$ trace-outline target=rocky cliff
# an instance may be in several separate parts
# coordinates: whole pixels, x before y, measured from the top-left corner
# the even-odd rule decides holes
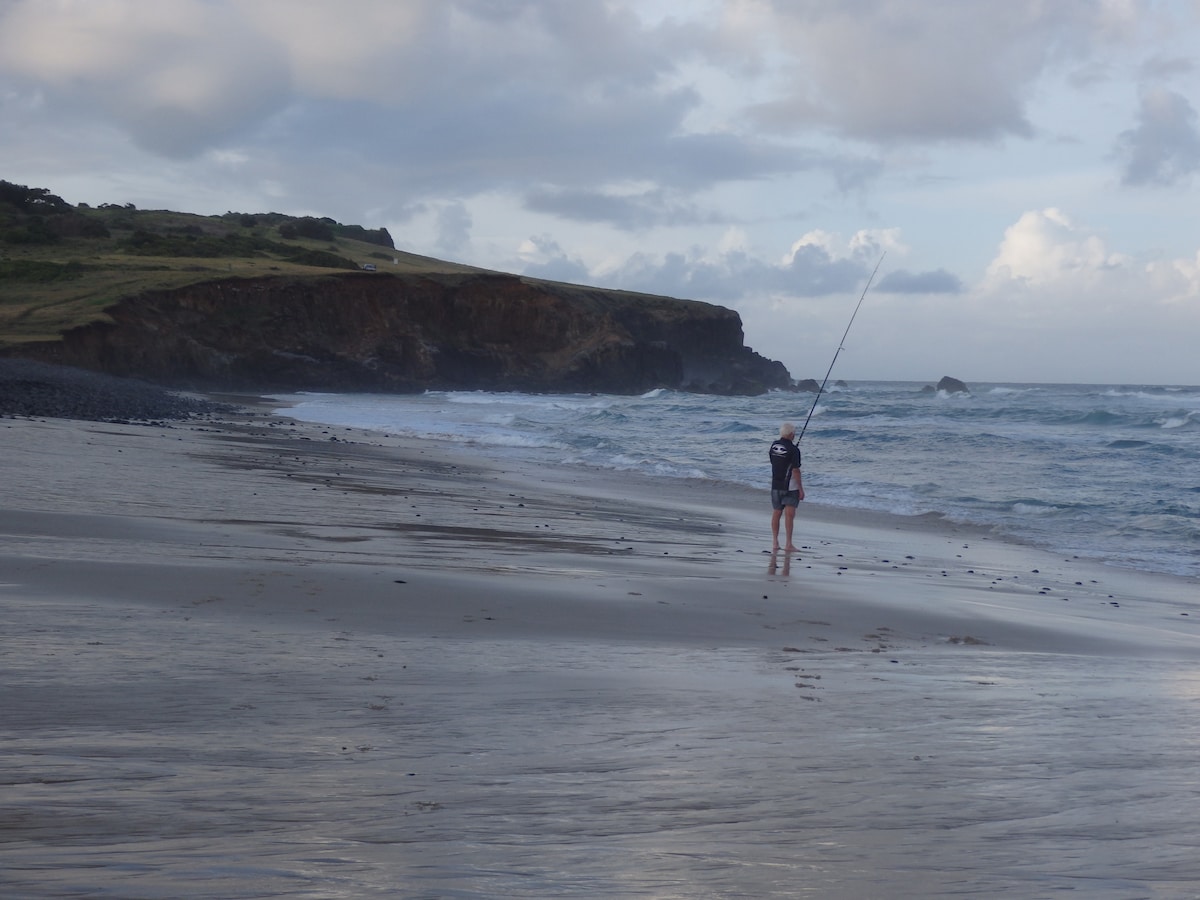
[[[374,390],[471,389],[630,393],[661,387],[730,394],[751,394],[792,386],[787,368],[744,347],[740,317],[733,311],[700,302],[586,288],[487,272],[412,274],[354,272],[318,276],[220,280],[126,298],[107,310],[108,320],[65,331],[60,341],[22,346],[19,355],[119,375],[136,376],[174,387],[204,390]]]

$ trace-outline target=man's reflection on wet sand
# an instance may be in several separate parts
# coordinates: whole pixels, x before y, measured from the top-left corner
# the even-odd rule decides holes
[[[789,551],[777,551],[771,551],[767,573],[772,576],[776,575],[789,576],[793,553]]]

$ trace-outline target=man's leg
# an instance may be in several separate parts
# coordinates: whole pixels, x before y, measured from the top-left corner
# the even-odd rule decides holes
[[[780,520],[782,513],[782,509],[775,509],[772,514],[771,525],[772,529],[773,543],[772,550],[779,550],[779,532]]]
[[[793,543],[793,526],[797,507],[788,505],[785,509],[784,514],[785,527],[786,545],[786,550],[797,550]]]

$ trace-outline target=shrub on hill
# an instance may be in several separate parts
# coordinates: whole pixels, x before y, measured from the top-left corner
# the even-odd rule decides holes
[[[395,249],[393,240],[386,228],[368,229],[358,225],[337,225],[337,232],[339,236],[367,243],[379,245],[391,249]]]
[[[68,211],[72,208],[66,201],[43,188],[32,188],[0,180],[0,203],[7,203],[22,211],[32,213],[51,213]]]
[[[279,235],[285,239],[298,239],[302,238],[325,241],[332,241],[339,237],[382,246],[394,249],[394,242],[387,228],[367,229],[359,225],[344,225],[328,218],[305,218],[286,221],[279,225]]]
[[[282,224],[279,228],[279,235],[285,239],[294,239],[303,238],[326,241],[333,241],[336,237],[334,229],[335,224],[332,220],[307,217]]]
[[[0,261],[0,281],[43,283],[79,279],[87,269],[78,261],[73,261],[63,264],[42,260],[9,259]]]
[[[75,212],[72,212],[56,216],[47,222],[55,233],[65,238],[75,237],[84,238],[106,238],[110,236],[110,230],[101,219]]]
[[[359,266],[355,262],[331,252],[319,250],[309,250],[296,253],[289,257],[288,261],[296,264],[317,267],[358,270]]]
[[[118,243],[119,248],[132,254],[146,256],[210,258],[229,257],[251,257],[267,253],[287,255],[295,251],[292,247],[251,235],[231,234],[220,236],[207,236],[190,232],[170,235],[153,233],[139,228],[127,238]]]
[[[7,229],[0,236],[7,244],[51,244],[59,241],[59,235],[39,216],[29,216],[21,223]]]

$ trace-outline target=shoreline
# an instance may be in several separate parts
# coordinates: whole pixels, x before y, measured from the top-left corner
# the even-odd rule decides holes
[[[891,428],[861,434],[862,443],[837,429],[811,448],[813,501],[915,521],[929,512],[944,517],[949,526],[983,528],[994,537],[1059,553],[1088,557],[1121,568],[1200,579],[1197,559],[1188,540],[1191,502],[1175,488],[1190,485],[1190,471],[1179,466],[1195,451],[1179,446],[1162,456],[1163,468],[1138,463],[1160,455],[1111,441],[1087,442],[1105,435],[1075,433],[1075,418],[1066,417],[1068,435],[1045,421],[1053,441],[1084,441],[1086,461],[1058,462],[1045,446],[1029,439],[1007,455],[1001,448],[995,472],[972,471],[969,428],[947,411],[945,434],[968,442],[968,455],[943,458],[918,435],[911,435],[889,450]],[[484,399],[456,393],[449,396],[378,398],[362,395],[287,395],[297,406],[281,413],[357,427],[399,428],[425,439],[477,445],[479,450],[557,465],[567,458],[613,473],[640,471],[678,481],[707,476],[758,489],[762,481],[761,449],[751,427],[790,417],[782,404],[763,401],[745,407],[683,395],[656,398],[580,397],[540,398],[536,395],[495,395]],[[897,402],[896,415],[915,415],[933,400],[900,400],[884,391],[859,400],[881,411]],[[654,426],[661,415],[663,427],[687,430],[689,416],[704,423],[698,435],[662,440]],[[1051,402],[1059,414],[1080,413],[1091,404],[1074,395]],[[1121,428],[1128,431],[1154,412],[1139,406]],[[1125,480],[1125,491],[1100,491],[1101,484]],[[1013,400],[1000,403],[1018,420],[1030,410],[1006,408]],[[606,434],[608,422],[629,421]],[[1164,428],[1164,440],[1181,437]]]
[[[719,481],[694,482],[576,467],[534,466],[518,460],[497,461],[421,439],[296,421],[270,412],[276,401],[245,402],[244,413],[163,425],[24,420],[27,426],[46,429],[46,441],[67,443],[78,430],[95,436],[87,444],[111,460],[79,473],[69,497],[55,504],[51,487],[26,478],[0,514],[11,521],[7,530],[63,528],[56,515],[73,519],[86,507],[114,509],[116,520],[103,520],[101,529],[145,516],[149,528],[224,535],[231,547],[252,537],[250,550],[236,555],[253,561],[257,549],[304,561],[438,571],[453,566],[460,577],[501,574],[548,579],[582,573],[644,579],[785,578],[784,569],[834,593],[874,593],[880,587],[865,579],[920,578],[930,582],[922,588],[939,602],[977,607],[961,597],[1000,596],[1015,614],[1036,616],[1047,599],[1113,609],[1145,598],[1185,620],[1200,617],[1200,604],[1191,616],[1198,579],[1111,566],[1087,557],[1063,555],[936,514],[912,517],[802,502],[796,520],[797,554],[770,553],[767,492]],[[88,483],[131,451],[140,450],[148,466],[160,438],[186,445],[182,457],[206,463],[208,479],[217,474],[262,488],[262,498],[233,506],[229,489],[211,499],[176,488],[174,511],[162,508],[170,485],[147,483],[131,496],[110,490],[87,500]],[[311,521],[312,502],[331,512],[326,522]],[[193,564],[204,558],[184,549],[180,557]],[[168,543],[163,553],[179,553],[181,546]],[[20,431],[22,419],[0,424]],[[128,439],[142,447],[117,446]]]
[[[1200,773],[1194,754],[1200,630],[1195,580],[1120,570],[937,524],[802,504],[795,529],[800,553],[770,555],[766,490],[501,461],[420,440],[298,423],[249,406],[239,415],[159,426],[44,419],[1,419],[0,674],[8,690],[1,739],[10,810],[0,830],[0,886],[18,896],[250,897],[350,893],[356,896],[794,896],[798,884],[825,898],[1026,895],[1086,887],[1091,898],[1193,894],[1200,815],[1185,802]]]

